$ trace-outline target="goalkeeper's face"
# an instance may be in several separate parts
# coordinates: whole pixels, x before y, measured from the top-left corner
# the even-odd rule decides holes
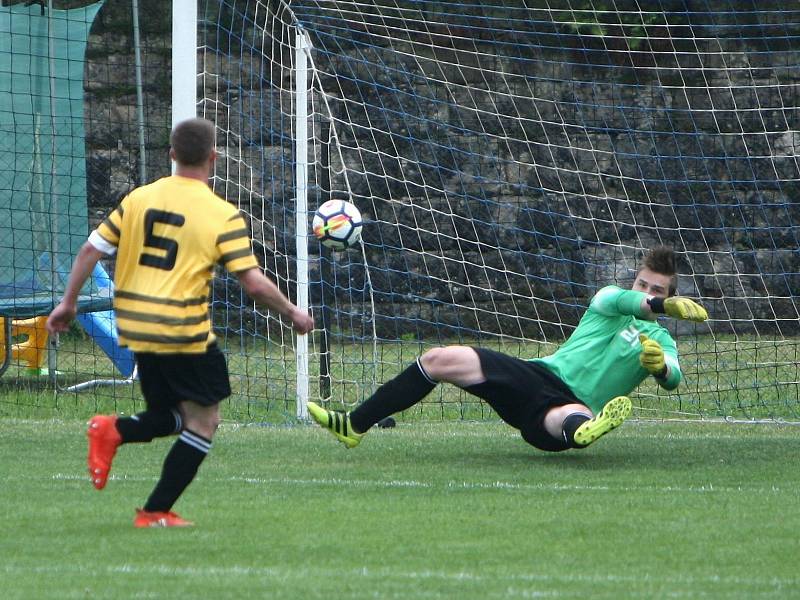
[[[671,280],[670,276],[657,273],[645,267],[640,270],[637,274],[632,287],[633,290],[644,292],[654,297],[667,298],[669,295],[669,291]]]

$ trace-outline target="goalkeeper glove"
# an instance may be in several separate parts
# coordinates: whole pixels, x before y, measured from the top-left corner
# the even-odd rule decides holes
[[[642,346],[642,351],[640,354],[640,363],[650,374],[663,379],[667,373],[667,369],[663,349],[657,341],[649,338],[645,334],[640,334],[639,339]]]
[[[653,297],[648,299],[647,302],[654,313],[661,314],[665,314],[673,318],[695,322],[702,322],[708,319],[707,311],[701,305],[690,299],[684,297],[677,296],[666,298]]]

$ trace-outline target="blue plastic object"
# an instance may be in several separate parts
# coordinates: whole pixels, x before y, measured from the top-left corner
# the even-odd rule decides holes
[[[109,357],[121,374],[127,377],[131,377],[135,366],[134,355],[129,349],[120,347],[118,341],[115,324],[115,316],[112,310],[98,312],[78,314],[76,319],[88,334]],[[113,282],[100,263],[95,266],[92,276],[97,287],[103,289],[109,288],[113,290]]]

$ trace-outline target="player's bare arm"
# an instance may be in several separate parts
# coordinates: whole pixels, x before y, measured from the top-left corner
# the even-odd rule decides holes
[[[75,318],[76,312],[77,300],[80,290],[91,274],[95,266],[103,254],[90,243],[86,241],[81,248],[75,260],[69,275],[63,298],[48,317],[46,324],[47,331],[51,334],[68,330],[70,322]]]

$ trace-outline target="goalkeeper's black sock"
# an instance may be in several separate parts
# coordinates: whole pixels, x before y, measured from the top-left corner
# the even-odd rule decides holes
[[[416,404],[432,391],[437,384],[425,371],[421,364],[419,358],[415,363],[409,366],[394,378],[379,387],[374,394],[349,414],[351,426],[359,433],[363,433],[383,419],[393,414],[409,408]]]
[[[182,427],[182,421],[179,412],[166,409],[160,410],[148,410],[137,414],[131,417],[118,418],[116,423],[117,429],[122,438],[122,443],[143,442],[149,442],[155,438],[164,437],[178,433]]]
[[[180,435],[167,455],[164,462],[161,476],[144,507],[144,511],[155,512],[168,512],[196,475],[200,465],[208,453],[212,445],[211,441],[185,428]]]
[[[565,442],[572,448],[582,448],[586,447],[575,443],[574,438],[575,433],[580,426],[591,418],[583,413],[579,413],[575,412],[568,415],[562,423],[562,435]]]

